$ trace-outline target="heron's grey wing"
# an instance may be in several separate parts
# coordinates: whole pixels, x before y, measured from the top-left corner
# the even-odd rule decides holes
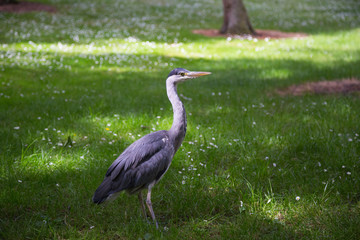
[[[121,171],[126,171],[130,168],[134,168],[143,162],[145,162],[149,159],[155,154],[165,147],[169,140],[167,133],[167,131],[163,130],[165,131],[160,131],[148,134],[133,143],[126,149],[124,151],[112,164],[107,171],[106,176],[111,176],[112,180],[117,177]]]
[[[117,191],[125,189],[130,193],[134,193],[140,189],[145,188],[149,185],[156,182],[160,180],[170,165],[172,157],[172,149],[166,146],[164,148],[157,152],[153,155],[146,161],[142,162],[135,167],[129,169],[119,176],[113,180],[113,190]]]
[[[141,187],[145,184],[155,180],[159,177],[166,171],[169,164],[174,153],[173,147],[171,146],[167,131],[159,131],[147,135],[135,142],[126,149],[110,167],[107,172],[106,177],[110,177],[112,181],[113,189],[119,191],[123,189],[136,188]]]
[[[109,168],[103,181],[94,193],[93,200],[96,203],[101,203],[106,200],[110,196],[115,193],[123,190],[127,190],[131,193],[145,187],[149,184],[160,179],[167,169],[174,154],[174,149],[170,142],[167,130],[163,130],[146,135],[129,146],[112,164]]]

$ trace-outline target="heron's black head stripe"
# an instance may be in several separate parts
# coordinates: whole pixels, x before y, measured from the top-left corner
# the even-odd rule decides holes
[[[173,69],[169,74],[168,77],[172,76],[173,75],[177,75],[181,72],[189,72],[189,71],[183,68],[175,68],[177,69]]]

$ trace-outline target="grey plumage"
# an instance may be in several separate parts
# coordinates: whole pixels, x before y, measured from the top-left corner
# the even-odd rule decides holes
[[[130,145],[112,164],[109,168],[103,181],[94,193],[93,202],[99,204],[116,196],[119,192],[124,190],[131,194],[138,193],[142,208],[143,213],[146,218],[146,213],[141,192],[146,187],[148,191],[146,202],[152,218],[158,226],[152,207],[151,198],[151,188],[158,182],[168,169],[174,155],[181,145],[186,133],[186,115],[184,107],[177,93],[177,84],[188,79],[210,74],[207,72],[191,72],[182,68],[178,68],[171,71],[166,81],[167,94],[173,108],[174,118],[172,126],[169,131],[164,130],[151,133],[141,138]]]
[[[107,171],[104,181],[96,191],[92,200],[96,203],[102,203],[111,195],[120,191],[125,190],[131,194],[136,193],[138,190],[149,187],[147,186],[154,181],[158,181],[165,172],[170,164],[171,159],[175,152],[173,147],[170,143],[169,139],[169,135],[167,131],[163,130],[149,134],[143,137],[129,146],[112,164]]]

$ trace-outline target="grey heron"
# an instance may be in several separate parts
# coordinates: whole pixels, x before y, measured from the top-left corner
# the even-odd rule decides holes
[[[152,207],[151,198],[151,191],[155,184],[161,179],[168,169],[175,154],[181,145],[186,133],[187,122],[185,109],[177,93],[177,84],[193,78],[210,74],[210,72],[195,72],[180,68],[176,68],[169,73],[166,82],[166,88],[168,97],[172,105],[173,111],[173,122],[170,130],[163,130],[154,132],[144,136],[130,145],[111,165],[107,171],[103,181],[94,193],[93,202],[99,204],[116,197],[120,191],[126,190],[130,195],[137,193],[145,219],[147,216],[142,195],[142,189],[148,189],[146,203],[153,220],[158,228],[158,224]]]

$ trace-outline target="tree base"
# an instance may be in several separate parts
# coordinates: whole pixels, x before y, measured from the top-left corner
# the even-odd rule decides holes
[[[252,38],[261,39],[273,39],[294,38],[303,38],[308,36],[307,34],[299,32],[300,33],[288,32],[284,32],[273,30],[265,30],[257,29],[255,30],[255,34],[243,34],[239,35],[233,34],[223,34],[219,32],[221,31],[214,29],[197,29],[199,30],[195,30],[191,31],[195,34],[198,34],[209,37],[221,37],[226,38],[228,37],[240,39],[254,39]]]

